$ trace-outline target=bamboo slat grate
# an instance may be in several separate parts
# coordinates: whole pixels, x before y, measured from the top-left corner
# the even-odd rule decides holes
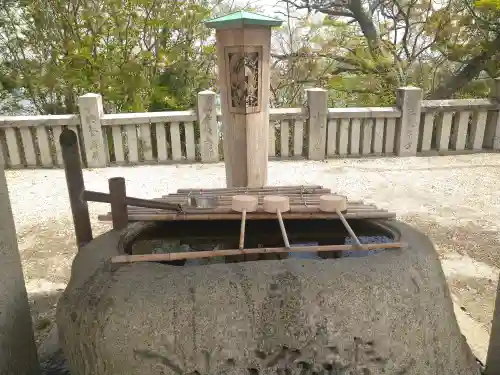
[[[311,186],[269,186],[261,188],[180,189],[175,193],[169,194],[153,200],[160,202],[172,203],[184,205],[182,212],[178,212],[160,209],[144,208],[128,206],[128,221],[162,221],[207,220],[241,220],[241,213],[235,212],[231,209],[232,196],[245,194],[257,197],[259,201],[259,207],[257,211],[248,213],[247,220],[258,220],[273,219],[275,214],[264,212],[262,205],[263,197],[267,195],[283,195],[290,198],[290,211],[282,213],[283,219],[287,220],[300,219],[339,219],[338,214],[319,211],[319,197],[325,194],[332,194],[331,190],[318,185]],[[387,219],[394,218],[396,214],[370,204],[366,204],[362,201],[348,201],[347,210],[344,214],[345,219]],[[193,197],[215,198],[216,204],[214,208],[201,208],[191,207],[186,203]],[[98,218],[103,221],[111,221],[111,212]]]

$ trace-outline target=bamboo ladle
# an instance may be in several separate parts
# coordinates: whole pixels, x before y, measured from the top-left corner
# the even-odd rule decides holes
[[[283,196],[265,196],[263,200],[263,207],[265,212],[272,213],[276,213],[282,234],[284,242],[286,248],[290,248],[290,245],[286,231],[282,217],[281,212],[286,212],[290,210],[290,206],[289,197]]]
[[[327,195],[323,195],[319,197],[320,203],[320,210],[324,212],[334,212],[338,215],[344,226],[347,231],[355,243],[356,247],[362,249],[363,247],[356,235],[348,223],[343,214],[343,212],[347,212],[347,197],[340,195],[336,195],[331,194]]]
[[[245,195],[237,195],[232,197],[232,210],[237,212],[241,212],[242,215],[240,231],[239,249],[243,249],[244,247],[245,234],[246,218],[246,212],[253,212],[257,210],[258,204],[258,198],[253,196]]]

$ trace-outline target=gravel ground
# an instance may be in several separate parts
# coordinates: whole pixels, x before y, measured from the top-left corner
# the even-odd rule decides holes
[[[477,356],[484,361],[500,264],[498,250],[500,243],[500,192],[497,181],[500,175],[500,153],[456,156],[419,158],[339,159],[322,162],[303,161],[299,162],[271,162],[269,168],[269,185],[321,184],[354,200],[360,199],[396,212],[400,219],[414,225],[431,237],[436,245],[456,304],[456,314],[462,329]],[[6,172],[19,239],[26,281],[31,300],[38,342],[43,339],[52,326],[55,304],[69,277],[71,262],[75,252],[74,239],[63,170],[23,170]],[[107,191],[107,179],[116,176],[126,177],[128,195],[146,198],[156,197],[182,188],[197,187],[223,187],[225,182],[224,164],[198,164],[190,165],[152,166],[109,168],[83,171],[86,185],[89,190]],[[108,212],[107,205],[94,203],[90,205],[94,234],[101,233],[109,228],[109,224],[97,222],[97,215]]]

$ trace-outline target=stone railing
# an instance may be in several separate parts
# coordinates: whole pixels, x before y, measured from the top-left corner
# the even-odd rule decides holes
[[[275,159],[303,158],[314,160],[341,157],[429,155],[500,150],[500,105],[496,98],[484,99],[423,101],[421,90],[413,86],[398,89],[397,104],[393,107],[353,108],[327,108],[327,90],[307,89],[307,105],[303,108],[275,108],[270,110],[269,157]],[[0,116],[0,145],[5,166],[9,168],[60,167],[62,163],[61,150],[57,141],[64,127],[77,131],[83,164],[89,168],[111,165],[132,165],[150,163],[217,162],[222,159],[221,113],[216,109],[216,95],[209,90],[198,93],[197,110],[141,113],[104,114],[101,96],[97,94],[86,94],[79,98],[80,114],[44,116]]]

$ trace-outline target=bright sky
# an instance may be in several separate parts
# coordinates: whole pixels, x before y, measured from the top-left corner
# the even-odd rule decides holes
[[[258,8],[260,13],[268,16],[273,17],[280,19],[285,20],[286,8],[286,4],[278,0],[250,0],[244,1],[241,0],[237,2],[245,5],[245,3],[252,7]]]

